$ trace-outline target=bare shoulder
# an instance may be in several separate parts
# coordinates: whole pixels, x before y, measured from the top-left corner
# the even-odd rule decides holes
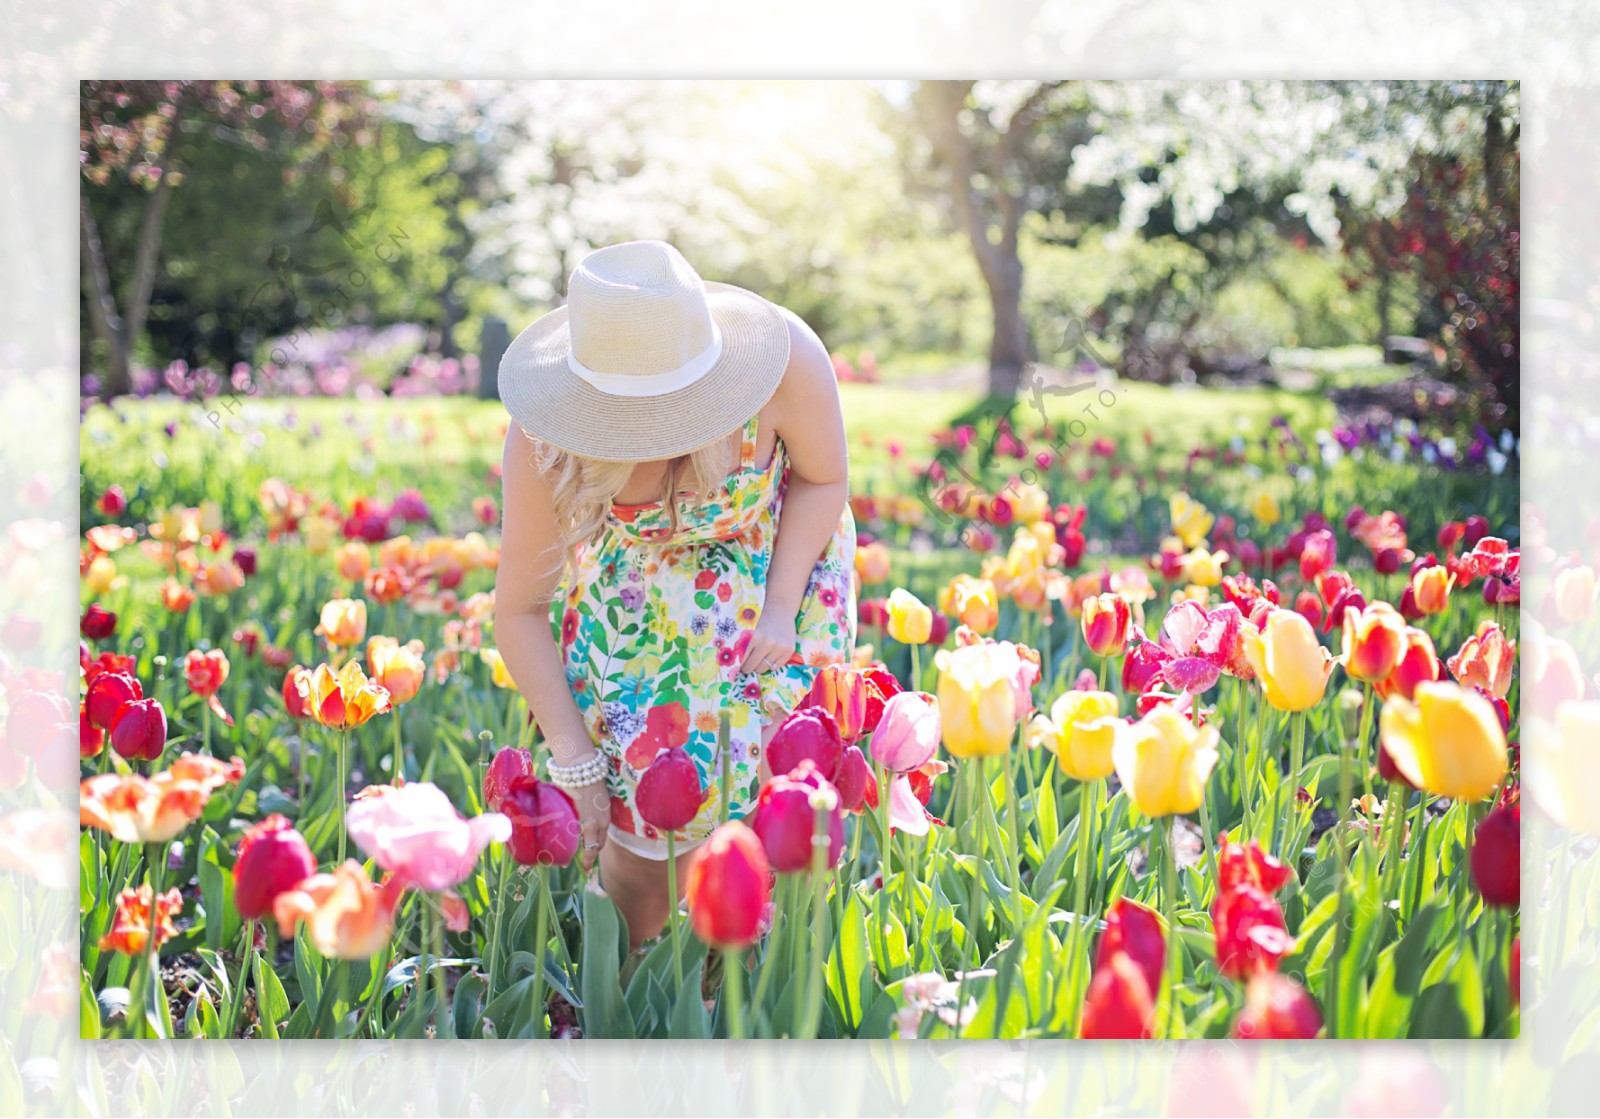
[[[543,471],[539,468],[536,458],[539,452],[539,445],[516,421],[508,423],[505,439],[502,460],[502,483],[507,499],[549,500],[549,487]]]
[[[781,305],[777,305],[787,324],[790,338],[790,352],[787,366],[772,401],[779,419],[785,413],[802,414],[816,407],[818,402],[837,397],[837,383],[831,358],[825,345],[812,327],[793,311]]]

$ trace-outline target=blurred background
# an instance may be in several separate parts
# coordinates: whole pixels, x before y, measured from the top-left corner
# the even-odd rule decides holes
[[[1280,392],[1315,402],[1328,424],[1410,419],[1494,437],[1518,430],[1520,99],[1516,82],[577,81],[495,82],[88,81],[81,84],[81,364],[83,404],[125,394],[308,396],[494,395],[493,368],[509,337],[562,299],[566,274],[590,248],[619,240],[662,237],[678,245],[704,276],[749,287],[805,316],[835,353],[840,379],[927,393],[921,404],[941,422],[981,401],[1010,402],[1091,372],[1120,381]]]

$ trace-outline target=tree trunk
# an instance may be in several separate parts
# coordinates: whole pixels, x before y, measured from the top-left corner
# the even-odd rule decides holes
[[[106,398],[129,390],[129,379],[126,361],[127,349],[123,343],[124,325],[117,308],[97,224],[90,208],[87,191],[80,188],[80,243],[83,269],[88,278],[90,289],[88,303],[91,327],[95,336],[105,348],[107,366],[100,393]]]
[[[1030,332],[1021,311],[1022,265],[1014,256],[1011,260],[998,261],[999,275],[991,279],[987,276],[994,326],[989,354],[988,395],[1009,398],[1016,396],[1020,384],[1023,370],[1032,358]]]

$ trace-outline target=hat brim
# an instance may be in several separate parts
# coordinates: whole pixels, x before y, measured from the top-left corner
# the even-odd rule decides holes
[[[685,388],[658,395],[637,398],[603,393],[568,367],[569,335],[566,305],[552,310],[533,322],[512,341],[501,360],[497,376],[501,399],[510,416],[531,436],[570,453],[610,461],[645,461],[685,455],[724,438],[758,412],[774,393],[789,362],[789,329],[779,308],[754,292],[729,284],[704,281],[707,305],[724,338],[722,355],[713,367]]]

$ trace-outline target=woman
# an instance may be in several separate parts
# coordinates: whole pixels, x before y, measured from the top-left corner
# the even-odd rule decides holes
[[[797,316],[742,288],[703,281],[677,250],[661,241],[633,241],[594,250],[571,274],[566,305],[538,319],[511,344],[499,368],[501,396],[511,417],[503,458],[503,532],[496,588],[495,632],[499,651],[544,734],[550,779],[568,790],[580,810],[585,868],[599,861],[602,884],[628,922],[633,947],[661,932],[669,911],[664,838],[639,817],[633,798],[640,775],[663,749],[683,746],[695,763],[707,797],[696,818],[676,835],[680,894],[694,850],[720,819],[718,730],[721,713],[730,715],[730,818],[748,813],[764,773],[764,749],[781,719],[800,702],[822,666],[849,660],[855,632],[854,523],[847,505],[847,450],[835,376],[824,345]]]

